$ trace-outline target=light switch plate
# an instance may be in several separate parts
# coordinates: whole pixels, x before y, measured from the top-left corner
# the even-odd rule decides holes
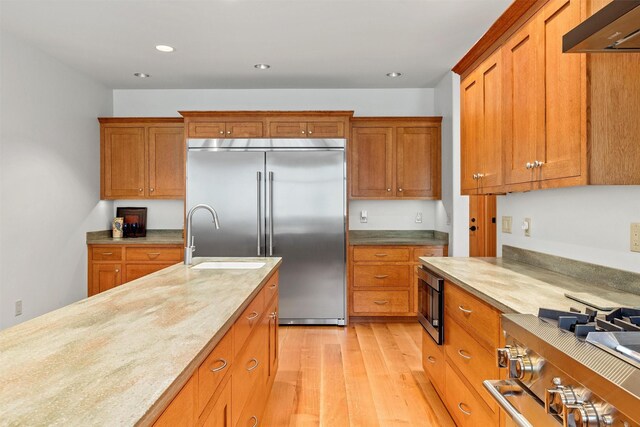
[[[367,223],[368,221],[368,213],[366,210],[362,210],[360,214],[360,222],[363,223]]]
[[[631,226],[631,230],[630,241],[631,251],[636,252],[640,252],[640,223],[632,223]]]
[[[531,235],[531,219],[529,218],[525,218],[522,225],[522,228],[524,232],[524,236],[526,237],[530,237]]]
[[[512,233],[512,216],[502,216],[502,233]]]
[[[22,315],[22,300],[19,300],[15,302],[15,316],[19,316]]]
[[[415,223],[422,223],[423,219],[422,221],[422,212],[417,212],[416,215],[415,219]]]

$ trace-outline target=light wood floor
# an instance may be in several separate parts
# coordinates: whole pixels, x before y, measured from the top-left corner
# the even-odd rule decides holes
[[[263,426],[321,426],[325,427],[358,426],[454,426],[453,422],[423,371],[421,363],[421,331],[419,323],[361,323],[343,327],[292,326],[280,328],[280,353],[279,370],[265,412]]]

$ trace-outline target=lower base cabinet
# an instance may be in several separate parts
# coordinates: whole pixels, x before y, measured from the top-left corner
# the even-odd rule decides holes
[[[451,415],[459,426],[498,426],[499,422],[496,414],[487,408],[483,400],[473,392],[457,374],[447,361],[445,368],[445,373],[446,389],[444,399],[446,405]]]
[[[261,417],[274,381],[278,363],[278,272],[276,271],[221,340],[202,363],[189,380],[156,421],[154,426],[172,426],[257,427],[261,422]]]

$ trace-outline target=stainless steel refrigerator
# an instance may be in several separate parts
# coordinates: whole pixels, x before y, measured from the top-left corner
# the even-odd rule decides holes
[[[189,139],[187,162],[187,209],[204,202],[215,208],[219,215],[220,229],[214,230],[209,216],[196,214],[193,218],[193,234],[195,238],[195,256],[237,256],[241,257],[276,256],[284,258],[280,270],[280,290],[279,311],[281,324],[345,324],[346,310],[345,240],[346,202],[346,164],[344,139]]]

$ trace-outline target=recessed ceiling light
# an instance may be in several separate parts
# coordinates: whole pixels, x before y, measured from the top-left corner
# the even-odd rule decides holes
[[[266,70],[270,68],[270,65],[260,63],[262,64],[257,64],[253,66],[257,69],[263,70]]]
[[[152,76],[149,74],[137,72],[138,73],[134,73],[134,76],[141,78],[147,78]]]
[[[166,45],[156,45],[155,47],[158,51],[167,53],[172,52],[175,50],[173,47]]]
[[[403,74],[402,73],[396,72],[389,72],[391,73],[388,73],[385,75],[392,78],[399,77]]]

